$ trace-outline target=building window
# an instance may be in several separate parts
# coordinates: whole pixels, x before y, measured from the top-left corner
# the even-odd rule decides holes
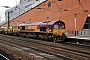
[[[48,7],[51,7],[51,2],[49,2],[48,5]]]

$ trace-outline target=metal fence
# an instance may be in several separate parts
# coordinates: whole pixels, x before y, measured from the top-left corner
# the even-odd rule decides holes
[[[81,31],[76,31],[76,35],[90,35],[90,30],[83,30]],[[75,31],[73,30],[67,30],[67,33],[70,34],[75,34]]]

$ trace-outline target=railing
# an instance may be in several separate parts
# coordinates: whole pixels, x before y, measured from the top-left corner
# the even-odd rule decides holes
[[[83,31],[76,31],[76,35],[90,35],[90,31],[89,30],[87,31],[81,30]],[[71,34],[75,35],[75,30],[67,30],[68,35],[69,34]]]
[[[75,30],[67,30],[68,34],[75,34]],[[79,34],[80,31],[76,31],[76,34]]]

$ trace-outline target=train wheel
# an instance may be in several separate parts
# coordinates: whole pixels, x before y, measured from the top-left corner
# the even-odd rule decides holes
[[[53,38],[54,43],[57,42],[63,42],[64,40],[64,38],[62,37],[60,38]]]
[[[29,36],[29,34],[26,34],[27,39]]]
[[[47,40],[48,40],[48,36],[46,35],[44,35],[44,39]]]
[[[55,43],[56,42],[56,38],[53,38],[53,42]]]
[[[54,44],[56,42],[54,39]]]

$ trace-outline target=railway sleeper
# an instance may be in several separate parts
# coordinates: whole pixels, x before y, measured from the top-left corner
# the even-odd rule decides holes
[[[54,42],[63,42],[64,40],[64,38],[62,37],[53,37]]]

